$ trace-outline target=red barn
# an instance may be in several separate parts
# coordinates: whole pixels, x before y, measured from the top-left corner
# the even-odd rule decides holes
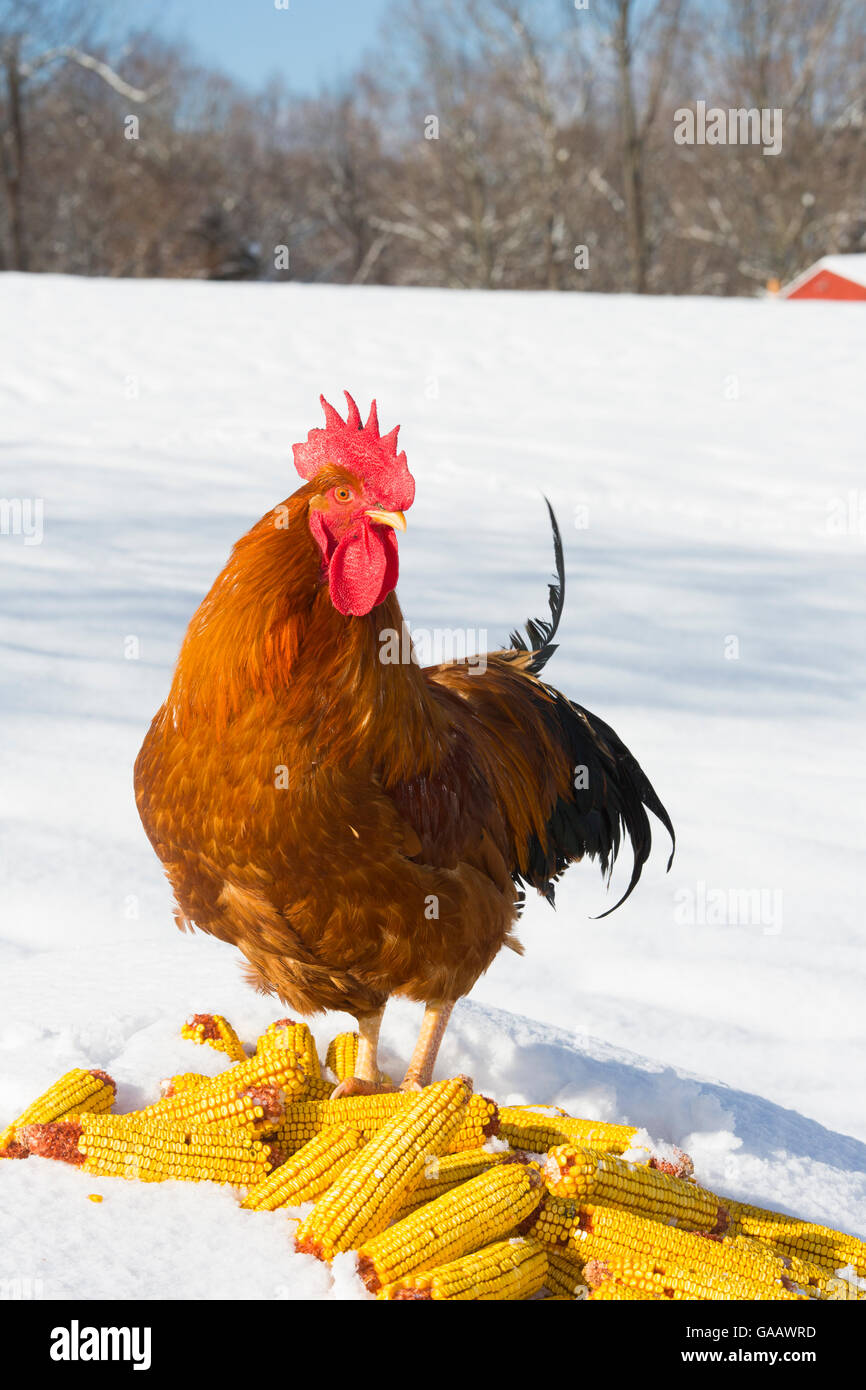
[[[866,253],[825,256],[780,290],[780,297],[790,299],[866,300]]]

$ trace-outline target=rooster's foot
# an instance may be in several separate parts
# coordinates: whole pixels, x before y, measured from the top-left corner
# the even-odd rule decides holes
[[[341,1081],[332,1093],[331,1099],[336,1099],[359,1095],[368,1095],[394,1093],[395,1087],[384,1080],[370,1081],[353,1076]]]
[[[432,1083],[434,1067],[440,1045],[454,1004],[454,1000],[440,1000],[426,1003],[424,1017],[415,1048],[403,1080],[399,1088],[401,1092],[417,1093]]]

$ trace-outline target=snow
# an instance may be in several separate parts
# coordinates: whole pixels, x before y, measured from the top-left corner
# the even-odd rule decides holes
[[[401,546],[401,603],[414,628],[483,648],[543,608],[552,557],[542,491],[550,497],[564,530],[568,579],[565,616],[547,678],[614,725],[648,771],[678,828],[678,855],[668,877],[663,831],[633,898],[603,923],[591,920],[613,902],[593,865],[573,867],[558,889],[556,913],[533,898],[521,926],[525,958],[504,951],[452,1018],[437,1075],[465,1071],[501,1102],[561,1106],[575,1115],[638,1125],[657,1142],[687,1149],[700,1184],[866,1236],[866,1119],[863,925],[856,873],[864,836],[863,644],[866,501],[862,480],[863,326],[848,304],[778,302],[93,280],[0,275],[0,445],[4,462],[2,523],[2,922],[0,926],[0,1120],[9,1119],[68,1067],[106,1067],[127,1109],[158,1097],[160,1077],[188,1069],[221,1070],[225,1059],[178,1037],[190,1012],[223,1012],[249,1043],[281,1009],[244,986],[235,951],[174,929],[168,887],[136,817],[131,766],[149,721],[164,697],[185,625],[239,535],[296,485],[289,447],[319,421],[318,393],[378,397],[383,430],[397,422],[419,490]],[[359,1298],[350,1266],[333,1272],[291,1251],[284,1214],[243,1212],[224,1189],[102,1181],[35,1159],[0,1164],[0,1280],[39,1281],[45,1297]],[[394,1000],[384,1021],[382,1069],[398,1076],[411,1051],[420,1007]],[[352,1021],[342,1014],[312,1021],[320,1047]],[[626,853],[609,892],[628,881]]]

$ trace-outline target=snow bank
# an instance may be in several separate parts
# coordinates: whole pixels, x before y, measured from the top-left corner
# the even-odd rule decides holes
[[[401,546],[401,602],[413,626],[496,646],[525,615],[542,613],[552,555],[540,490],[549,494],[564,530],[569,581],[560,649],[546,671],[551,681],[611,722],[646,767],[678,827],[678,860],[665,878],[663,836],[631,901],[603,923],[590,920],[611,903],[593,866],[575,867],[559,888],[557,913],[531,900],[521,930],[527,956],[502,955],[454,1015],[438,1074],[464,1070],[498,1100],[559,1104],[575,1114],[633,1123],[693,1154],[701,1183],[866,1235],[866,1119],[863,927],[855,867],[864,842],[863,653],[866,517],[862,480],[863,313],[857,305],[83,280],[0,275],[0,493],[23,506],[4,513],[0,681],[3,874],[0,934],[0,1117],[10,1117],[65,1068],[102,1065],[117,1078],[126,1107],[155,1098],[160,1077],[192,1065],[217,1070],[222,1060],[176,1036],[189,1012],[222,1011],[249,1040],[280,1010],[243,986],[234,951],[174,930],[167,886],[136,818],[131,767],[148,722],[164,697],[184,627],[239,534],[296,486],[289,447],[318,422],[318,393],[378,397],[383,429],[398,421],[419,490]],[[285,1217],[241,1212],[223,1190],[104,1182],[34,1160],[0,1165],[2,1278],[41,1279],[47,1297],[357,1297],[351,1281],[290,1252]],[[395,1000],[383,1028],[383,1067],[397,1074],[409,1054],[420,1010]],[[352,1021],[340,1015],[315,1022],[319,1044]],[[610,892],[628,878],[627,854]]]

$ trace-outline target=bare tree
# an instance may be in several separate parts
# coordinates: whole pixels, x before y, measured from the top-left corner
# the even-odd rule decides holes
[[[783,147],[779,156],[766,158],[758,148],[692,148],[679,157],[688,178],[677,180],[672,202],[679,239],[706,252],[692,273],[696,289],[731,294],[772,279],[785,280],[826,252],[863,249],[866,244],[866,172],[864,81],[866,74],[866,14],[858,0],[726,0],[707,35],[703,84],[722,107],[780,110]]]
[[[379,190],[387,163],[382,149],[377,125],[365,108],[363,91],[320,100],[308,113],[308,134],[319,151],[319,169],[312,206],[327,231],[332,249],[330,267],[333,277],[363,284],[375,276],[391,236],[380,215]]]
[[[562,120],[577,102],[574,89],[564,103],[558,90],[555,36],[570,40],[570,31],[536,22],[530,6],[511,0],[445,0],[434,9],[416,0],[401,5],[390,30],[405,64],[398,80],[403,94],[395,119],[414,134],[403,149],[403,177],[395,182],[393,203],[383,214],[382,223],[425,269],[428,282],[490,288],[516,282],[556,288],[566,259],[571,263],[564,209],[567,176],[563,163],[569,155],[568,141],[558,139]]]
[[[641,5],[635,0],[594,0],[591,12],[599,24],[603,44],[613,56],[617,97],[621,170],[624,210],[627,222],[631,288],[638,293],[644,293],[648,287],[651,244],[647,216],[647,149],[677,53],[685,0],[649,0]]]
[[[385,34],[388,62],[375,55],[336,91],[298,98],[277,80],[253,94],[197,62],[194,53],[153,33],[129,33],[121,43],[105,40],[104,0],[0,0],[0,267],[86,274],[282,278],[474,287],[729,294],[753,292],[771,277],[786,278],[826,251],[866,250],[866,10],[862,0],[720,0],[716,7],[687,0],[591,0],[585,12],[562,0],[397,0]],[[673,110],[702,99],[728,107],[784,108],[783,153],[771,159],[755,147],[675,144]]]
[[[572,249],[567,231],[567,208],[574,181],[573,166],[569,164],[574,141],[568,137],[589,106],[593,72],[575,27],[564,23],[556,7],[535,8],[521,0],[469,0],[466,9],[477,36],[476,45],[480,60],[507,98],[510,123],[522,131],[523,169],[521,183],[525,203],[531,200],[533,237],[539,253],[529,259],[538,266],[539,283],[546,289],[561,287],[563,266],[572,267]]]
[[[26,270],[28,261],[27,239],[24,225],[27,170],[26,106],[31,86],[37,84],[42,73],[57,64],[72,63],[95,74],[114,91],[136,104],[147,101],[153,93],[128,84],[105,60],[81,47],[93,25],[94,9],[86,4],[41,5],[31,0],[7,0],[0,8],[0,71],[4,85],[0,104],[0,172],[7,201],[10,243],[8,260],[14,270]]]

